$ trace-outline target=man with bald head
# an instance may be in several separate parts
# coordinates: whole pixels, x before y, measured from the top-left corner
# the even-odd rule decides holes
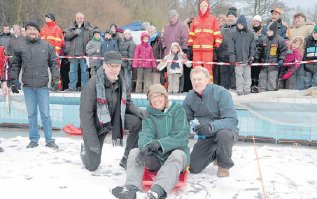
[[[68,28],[65,35],[66,47],[66,51],[69,56],[82,56],[86,55],[86,46],[92,37],[93,30],[89,23],[84,21],[84,13],[78,12],[75,16],[75,20],[72,26]],[[77,91],[77,86],[76,88],[78,78],[77,76],[78,64],[80,64],[81,74],[81,87],[84,87],[87,83],[89,79],[88,68],[85,62],[85,59],[69,59],[70,63],[69,80],[69,86],[68,91]]]

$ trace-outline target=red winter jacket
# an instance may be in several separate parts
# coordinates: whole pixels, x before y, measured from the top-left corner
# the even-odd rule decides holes
[[[141,44],[137,45],[134,51],[133,61],[132,68],[152,68],[156,67],[156,64],[154,56],[152,47],[147,43],[149,42],[143,42],[143,38],[146,37],[150,38],[149,34],[147,32],[143,32],[141,35]],[[150,59],[148,60],[137,60],[139,59]]]
[[[195,17],[190,27],[190,29],[188,39],[188,45],[192,47],[193,51],[213,51],[215,47],[219,47],[221,44],[223,40],[223,38],[221,34],[219,25],[216,18],[212,15],[209,14],[210,9],[208,1],[206,1],[208,4],[208,8],[205,14],[203,15],[199,10],[199,16]]]
[[[46,25],[41,28],[41,30],[40,35],[41,39],[45,40],[51,44],[55,49],[56,52],[59,56],[63,42],[63,32],[61,28],[59,27],[55,21],[51,21],[53,22],[47,22]]]

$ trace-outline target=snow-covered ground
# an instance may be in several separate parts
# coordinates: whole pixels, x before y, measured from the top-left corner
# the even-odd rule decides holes
[[[102,162],[98,170],[94,172],[90,172],[82,165],[79,154],[81,140],[67,137],[57,137],[57,142],[61,150],[55,151],[44,146],[43,138],[41,138],[39,147],[32,149],[25,148],[29,141],[26,137],[1,138],[1,146],[5,149],[5,153],[0,153],[0,199],[16,199],[25,198],[38,199],[43,198],[48,199],[52,198],[56,199],[69,198],[74,199],[113,198],[110,189],[125,182],[125,172],[118,164],[123,153],[123,148],[105,144],[103,149]],[[301,198],[317,198],[317,149],[312,147],[266,145],[260,144],[256,146],[259,155],[265,190],[268,198],[296,199]],[[187,199],[203,199],[208,198],[233,199],[264,198],[254,148],[251,143],[239,143],[234,147],[233,158],[236,164],[230,171],[230,178],[218,178],[216,174],[217,168],[211,164],[201,174],[188,174],[188,185],[170,194],[168,198]]]

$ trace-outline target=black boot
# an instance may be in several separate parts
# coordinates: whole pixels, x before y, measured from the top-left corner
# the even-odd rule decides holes
[[[148,192],[146,198],[147,199],[164,199],[168,196],[167,195],[165,191],[160,185],[154,184]]]
[[[4,152],[4,150],[1,146],[0,148],[0,152]]]
[[[126,170],[127,164],[127,157],[123,156],[119,164],[120,166]]]
[[[123,199],[136,199],[136,192],[139,191],[140,191],[136,186],[132,185],[126,185],[124,186],[118,186],[113,189],[112,188],[112,193],[116,198]]]

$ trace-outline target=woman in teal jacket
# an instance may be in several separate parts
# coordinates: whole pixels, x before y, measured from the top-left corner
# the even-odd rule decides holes
[[[147,109],[150,115],[147,119],[143,120],[142,126],[142,130],[139,134],[138,146],[140,147],[131,150],[128,159],[127,168],[126,181],[124,186],[118,186],[112,190],[114,196],[121,199],[131,199],[136,198],[136,192],[142,190],[142,180],[145,167],[150,170],[158,171],[156,178],[151,188],[148,192],[146,198],[166,198],[168,193],[173,189],[178,181],[179,175],[189,164],[190,152],[188,145],[189,134],[190,130],[185,111],[182,105],[176,104],[175,102],[169,105],[167,93],[166,89],[161,84],[155,84],[150,87],[148,94],[150,105]]]

